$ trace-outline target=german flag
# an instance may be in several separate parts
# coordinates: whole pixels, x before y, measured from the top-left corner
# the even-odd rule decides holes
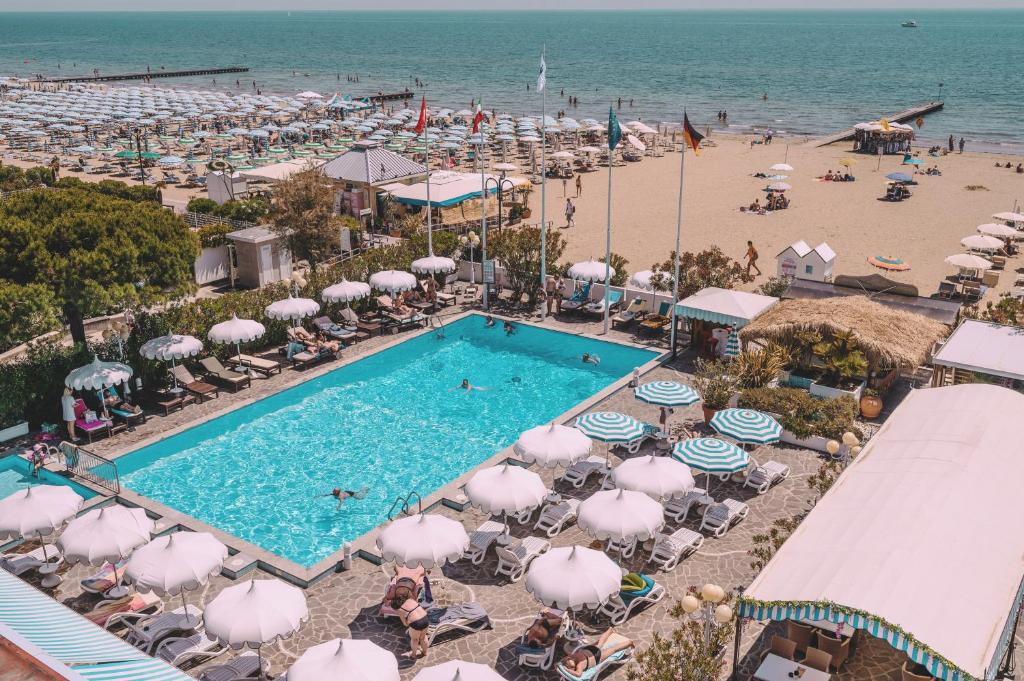
[[[686,144],[693,149],[696,155],[699,155],[699,147],[700,143],[704,138],[692,125],[689,121],[685,112],[684,111],[683,129],[683,133]]]

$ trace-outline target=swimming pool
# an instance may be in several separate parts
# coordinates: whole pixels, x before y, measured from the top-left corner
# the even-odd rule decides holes
[[[44,469],[40,471],[38,477],[32,476],[30,463],[16,454],[0,458],[0,500],[21,489],[42,484],[57,485],[62,485],[70,487],[85,499],[89,499],[97,495],[93,491],[60,475]]]
[[[511,444],[523,430],[550,420],[655,357],[654,352],[522,325],[509,337],[499,325],[488,330],[478,314],[447,324],[443,340],[428,332],[117,459],[122,485],[308,568],[383,522],[395,499],[414,490],[425,497]],[[366,499],[347,502],[341,510],[326,494],[334,487],[369,490]],[[600,356],[600,365],[581,363],[583,352]],[[485,390],[455,390],[464,378]]]

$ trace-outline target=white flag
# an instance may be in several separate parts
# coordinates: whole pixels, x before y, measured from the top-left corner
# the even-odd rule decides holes
[[[537,79],[537,92],[543,91],[546,84],[546,64],[543,53],[540,62],[540,68]]]

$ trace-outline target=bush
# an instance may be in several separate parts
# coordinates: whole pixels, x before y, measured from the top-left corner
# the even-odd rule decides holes
[[[788,290],[790,283],[786,277],[770,277],[767,281],[759,286],[758,290],[761,294],[774,297],[779,298]]]
[[[236,229],[227,223],[219,222],[200,227],[196,232],[199,238],[201,248],[213,248],[221,246],[227,243],[226,235]]]
[[[209,212],[215,216],[231,220],[256,223],[262,221],[270,212],[270,203],[266,198],[259,196],[246,199],[229,201],[221,205],[215,205]]]
[[[624,287],[628,280],[628,273],[626,269],[629,262],[626,258],[612,251],[610,260],[611,266],[615,273],[610,280],[610,286]],[[598,261],[603,263],[605,260],[603,256]]]
[[[188,202],[186,209],[189,212],[204,214],[211,214],[219,205],[211,199],[202,197],[195,197]]]
[[[709,409],[714,410],[724,409],[728,404],[738,383],[738,380],[729,364],[721,360],[708,361],[699,358],[696,363],[694,387],[701,396],[704,406]]]
[[[782,387],[784,388],[750,388],[741,392],[738,403],[739,407],[777,414],[784,429],[790,432],[798,438],[817,436],[840,440],[845,432],[852,432],[860,439],[864,434],[855,426],[855,418],[857,411],[857,404],[850,396],[843,396],[837,399],[829,399],[817,398],[802,390]]]
[[[6,192],[27,189],[42,186],[51,186],[55,183],[52,169],[43,166],[25,169],[8,165],[0,167],[0,192]]]

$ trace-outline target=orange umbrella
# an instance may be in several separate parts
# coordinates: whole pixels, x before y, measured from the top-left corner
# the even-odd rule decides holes
[[[891,271],[906,271],[911,269],[909,265],[901,258],[893,256],[876,256],[867,257],[867,262],[872,265],[881,269]]]

